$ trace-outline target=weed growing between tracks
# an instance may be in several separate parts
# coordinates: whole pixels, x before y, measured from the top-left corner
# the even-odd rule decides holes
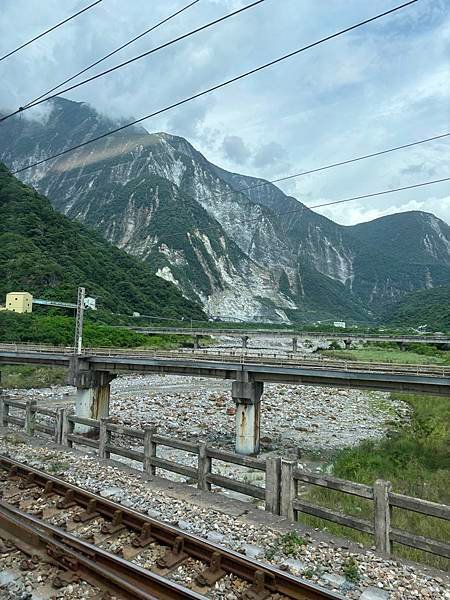
[[[399,394],[392,394],[393,398],[409,403],[413,410],[410,424],[379,442],[367,441],[357,447],[343,450],[335,457],[333,474],[337,477],[371,485],[377,478],[392,482],[393,491],[440,503],[450,504],[450,454],[448,449],[450,440],[450,406],[448,398]],[[369,520],[373,520],[373,502],[331,490],[310,486],[302,495],[311,501],[344,513]],[[440,519],[394,508],[392,519],[393,527],[438,540],[450,540],[450,524]],[[371,547],[374,538],[366,534],[317,518],[301,515],[300,521],[316,527],[325,527],[331,533],[361,542]],[[450,561],[431,554],[394,544],[394,555],[424,563],[445,570],[449,569]]]

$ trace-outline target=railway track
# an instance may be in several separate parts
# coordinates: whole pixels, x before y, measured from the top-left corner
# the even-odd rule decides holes
[[[5,456],[0,456],[0,481],[2,496],[0,503],[0,555],[19,549],[30,557],[30,566],[33,560],[45,560],[57,565],[60,571],[54,583],[59,586],[81,579],[99,587],[116,598],[133,599],[178,599],[223,598],[226,585],[231,585],[236,597],[246,600],[286,599],[309,600],[330,599],[343,600],[343,596],[293,576],[286,572],[247,558],[236,552],[223,548],[87,491]]]

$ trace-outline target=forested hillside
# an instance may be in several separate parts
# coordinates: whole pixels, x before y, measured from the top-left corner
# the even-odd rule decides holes
[[[385,324],[415,327],[427,325],[427,328],[436,331],[450,331],[450,285],[446,285],[439,287],[412,293],[406,296],[386,313],[384,320]]]
[[[172,317],[205,318],[201,308],[193,302],[184,298],[174,285],[154,275],[148,266],[108,243],[96,233],[78,222],[72,221],[54,210],[48,200],[18,180],[0,162],[0,202],[1,210],[0,233],[0,298],[2,302],[8,291],[30,291],[34,296],[74,302],[78,285],[85,286],[88,294],[97,298],[98,306],[111,311],[130,314],[134,311]]]

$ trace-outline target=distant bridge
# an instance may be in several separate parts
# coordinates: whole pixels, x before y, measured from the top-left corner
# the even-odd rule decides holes
[[[267,337],[292,338],[293,351],[297,350],[298,340],[314,339],[343,341],[348,346],[352,341],[363,342],[393,342],[401,344],[413,343],[438,345],[450,347],[450,336],[438,335],[390,335],[338,332],[321,332],[317,331],[299,332],[292,329],[229,329],[201,328],[133,327],[129,327],[134,331],[144,334],[191,335],[195,337],[198,345],[198,339],[202,336],[227,336],[241,338],[243,347],[247,347],[247,342],[249,338]]]

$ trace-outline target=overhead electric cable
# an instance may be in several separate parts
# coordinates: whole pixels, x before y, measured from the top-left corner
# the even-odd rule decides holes
[[[94,62],[54,87],[29,102],[23,107],[26,108],[35,103],[64,85],[91,69],[112,56],[141,38],[150,33],[159,27],[180,14],[199,2],[201,0],[194,0],[194,1],[185,6],[138,35],[133,38]]]
[[[230,79],[170,105],[108,132],[71,147],[65,150],[45,158],[13,172],[15,174],[27,170],[92,143],[137,124],[147,119],[161,114],[228,85],[269,67],[279,63],[300,53],[369,23],[400,10],[417,2],[419,0],[411,0],[406,3],[372,17],[321,39],[255,68],[250,70]]]
[[[341,161],[313,169],[305,171],[272,180],[270,183],[277,183],[289,180],[295,178],[329,169],[349,164],[371,158],[379,156],[396,151],[444,138],[450,136],[450,132],[442,134],[391,148],[346,160]],[[258,184],[250,187],[258,187],[264,184]]]
[[[303,204],[297,209],[286,211],[272,211],[268,209],[274,216],[281,216],[299,213],[303,213],[305,209],[310,210],[338,204],[340,204],[362,199],[374,197],[393,193],[440,183],[450,181],[450,177],[429,181],[391,189],[361,195],[339,200],[332,201],[308,206]],[[214,227],[210,227],[188,232],[175,232],[164,236],[164,240],[171,237],[183,236],[190,233],[202,233],[216,228]],[[264,216],[264,214],[254,219],[238,220],[234,222],[241,222],[245,224],[254,223],[259,223]],[[218,225],[222,226],[219,221]]]
[[[372,158],[415,146],[450,137],[450,132],[441,134],[419,140],[368,154],[359,156],[307,170],[270,180],[265,180],[258,177],[250,177],[253,179],[259,179],[258,183],[216,194],[205,196],[198,198],[192,197],[193,199],[202,201],[214,198],[215,199],[224,197],[238,193],[243,193],[258,188],[316,173],[326,170]],[[132,163],[134,165],[140,162],[148,162],[148,155],[140,158],[113,164],[107,167],[103,166],[99,169],[82,174],[75,175],[71,177],[64,177],[64,181],[68,181],[85,177],[91,177],[97,173],[102,173],[107,168],[115,169]],[[153,153],[153,156],[158,156],[164,153]]]
[[[63,94],[97,79],[141,59],[191,36],[241,13],[266,1],[267,0],[255,0],[254,2],[219,18],[159,46],[108,69],[82,81],[61,90],[56,94],[51,95],[34,102],[30,103],[3,117],[0,122],[4,121],[14,115],[54,98],[59,95]]]
[[[383,195],[406,190],[422,187],[439,183],[450,181],[450,176],[445,178],[439,179],[401,187],[382,191],[378,192],[370,193],[345,199],[341,200],[332,201],[323,203],[305,207],[311,209],[329,206],[333,205],[340,204],[362,199]],[[300,212],[297,210],[295,211],[288,211],[284,213],[278,213],[279,215],[290,214],[294,212]]]
[[[0,57],[0,61],[5,59],[37,40],[59,27],[64,24],[97,5],[104,0],[97,0],[97,1],[82,9],[76,13],[62,21],[45,31],[18,47],[4,55],[5,56]]]

